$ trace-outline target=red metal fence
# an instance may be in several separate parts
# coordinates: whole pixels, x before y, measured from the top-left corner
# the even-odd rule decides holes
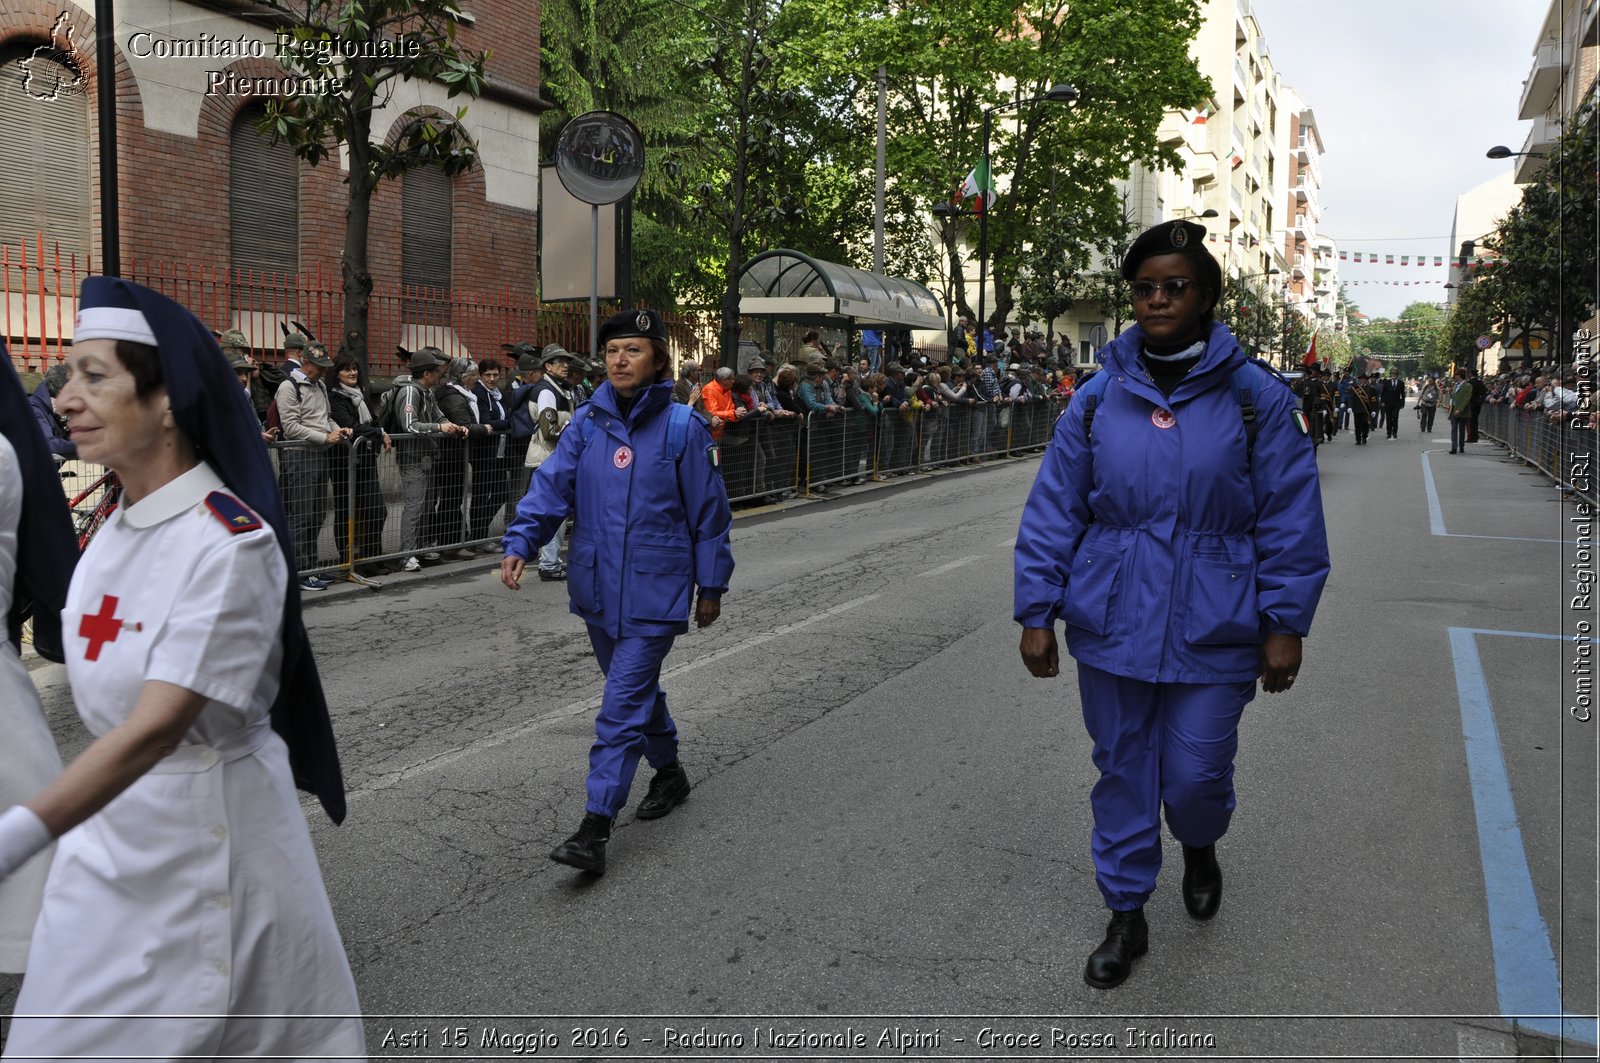
[[[544,303],[507,288],[492,292],[437,289],[377,282],[369,301],[368,351],[375,374],[399,372],[398,344],[410,349],[431,344],[451,353],[483,358],[500,352],[502,344],[529,341],[540,346],[555,342],[574,352],[588,351],[589,316],[587,303]],[[122,275],[180,301],[216,331],[235,327],[243,331],[256,351],[269,356],[281,348],[281,326],[297,321],[335,350],[342,330],[344,297],[341,278],[320,268],[294,275],[248,271],[207,264],[140,259],[128,263]],[[0,244],[0,336],[5,337],[19,371],[40,371],[62,360],[71,343],[80,283],[95,270],[86,256],[64,253],[41,233],[17,245]],[[675,358],[701,360],[717,352],[720,315],[715,312],[664,312]],[[758,335],[754,323],[746,322],[746,335]],[[614,304],[600,308],[602,317],[618,309]]]

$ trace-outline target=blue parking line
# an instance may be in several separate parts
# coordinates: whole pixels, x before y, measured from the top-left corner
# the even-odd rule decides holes
[[[1532,542],[1572,545],[1568,540],[1507,536],[1497,536],[1451,533],[1446,530],[1439,496],[1431,468],[1429,456],[1432,452],[1425,450],[1420,455],[1422,463],[1425,488],[1428,500],[1431,533],[1435,536],[1509,541]]]
[[[1597,1023],[1594,1017],[1565,1016],[1557,965],[1547,925],[1539,910],[1485,677],[1475,639],[1479,634],[1565,641],[1560,635],[1450,627],[1448,631],[1454,660],[1466,753],[1480,845],[1499,1004],[1502,1015],[1534,1031],[1596,1045]]]

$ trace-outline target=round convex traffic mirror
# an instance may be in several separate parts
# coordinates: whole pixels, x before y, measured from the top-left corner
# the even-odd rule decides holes
[[[573,118],[561,131],[556,148],[555,160],[558,177],[567,191],[580,201],[593,205],[609,204],[622,200],[634,189],[644,171],[644,147],[640,131],[625,117],[610,111],[592,111]]]

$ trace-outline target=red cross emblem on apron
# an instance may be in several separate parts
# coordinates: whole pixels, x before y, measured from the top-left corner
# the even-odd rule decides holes
[[[116,640],[124,623],[114,615],[118,605],[119,600],[116,596],[104,595],[99,613],[84,615],[80,622],[79,635],[89,640],[89,645],[84,658],[89,661],[97,661],[104,644]]]

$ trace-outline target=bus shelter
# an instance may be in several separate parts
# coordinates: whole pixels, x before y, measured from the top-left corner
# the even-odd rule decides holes
[[[837,263],[820,260],[793,249],[774,249],[759,254],[747,262],[739,274],[740,314],[766,319],[766,346],[770,351],[775,345],[775,324],[780,320],[794,324],[843,328],[850,336],[852,356],[855,342],[854,330],[861,328],[935,330],[942,336],[946,325],[943,309],[936,296],[923,284],[908,279],[881,275]]]

